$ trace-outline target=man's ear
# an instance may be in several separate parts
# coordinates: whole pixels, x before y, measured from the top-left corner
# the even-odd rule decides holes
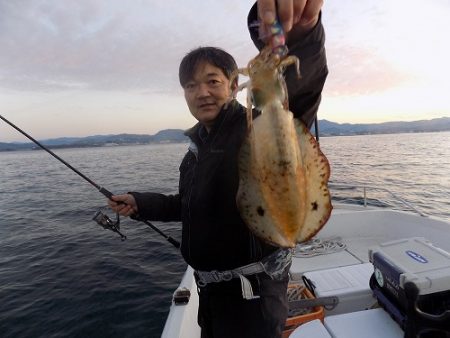
[[[237,78],[235,78],[232,83],[230,87],[230,90],[231,88],[233,98],[236,98],[237,93],[238,89],[238,82]]]

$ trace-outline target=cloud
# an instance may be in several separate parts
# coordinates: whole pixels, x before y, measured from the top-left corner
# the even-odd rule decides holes
[[[212,44],[230,46],[239,50],[239,42],[248,40],[245,23],[245,16],[250,6],[235,1],[234,11],[238,8],[242,11],[239,18],[232,14],[234,4],[227,4],[222,7],[219,1],[208,8],[210,12],[219,11],[229,24],[220,25],[214,21],[214,16],[202,16],[202,20],[197,19],[204,9],[204,4],[197,1],[189,1],[191,6],[173,0],[160,3],[152,1],[130,2],[125,5],[120,1],[78,1],[62,2],[41,0],[32,2],[22,1],[0,2],[0,44],[4,47],[0,56],[0,86],[20,90],[45,90],[84,88],[102,90],[130,90],[148,88],[167,93],[178,87],[177,71],[180,60],[187,51],[199,45]],[[235,20],[241,21],[242,37],[236,36]]]
[[[375,50],[368,48],[355,45],[343,45],[332,45],[328,47],[327,52],[329,64],[329,76],[326,85],[326,95],[336,96],[345,95],[363,95],[369,93],[383,92],[399,86],[414,79],[412,75],[397,68],[387,60],[378,54]]]
[[[144,28],[127,24],[127,17],[106,6],[94,6],[92,2],[54,2],[50,7],[47,2],[31,2],[30,9],[21,2],[11,2],[6,11],[2,12],[3,32],[0,38],[1,44],[7,47],[0,58],[2,85],[36,90],[70,89],[81,86],[98,89],[127,88],[152,84],[152,78],[149,74],[157,70],[158,75],[163,75],[165,68],[156,62],[161,56],[160,49],[154,47],[162,44],[163,40],[144,33]],[[68,6],[63,9],[57,6]]]

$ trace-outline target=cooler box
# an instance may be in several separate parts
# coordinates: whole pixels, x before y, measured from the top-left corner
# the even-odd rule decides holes
[[[436,332],[432,337],[446,337],[446,332],[450,332],[450,253],[434,246],[428,241],[423,238],[409,238],[385,243],[373,248],[369,249],[369,258],[374,266],[374,272],[370,284],[378,301],[405,330],[407,335],[419,332],[423,329],[431,329],[436,328],[440,333]]]
[[[373,295],[372,291],[369,286],[369,282],[370,278],[373,273],[373,265],[370,263],[364,263],[336,268],[309,272],[303,275],[314,284],[314,290],[316,298],[331,296],[337,296],[339,301],[334,309],[325,308],[326,315],[338,314],[363,310],[370,308],[377,302]]]

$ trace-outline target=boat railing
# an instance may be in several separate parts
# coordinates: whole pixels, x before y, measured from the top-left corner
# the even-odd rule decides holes
[[[396,194],[390,190],[384,187],[380,187],[372,185],[366,184],[353,185],[349,184],[333,183],[329,183],[328,185],[330,189],[334,192],[339,191],[358,190],[358,191],[362,190],[362,204],[366,207],[370,205],[374,205],[368,197],[367,191],[380,191],[388,194],[392,196],[395,201],[399,202],[402,206],[408,208],[406,209],[416,213],[424,217],[428,216],[411,203]],[[376,199],[377,202],[382,203],[379,199]],[[341,199],[341,201],[346,201]],[[380,206],[379,204],[376,206]]]

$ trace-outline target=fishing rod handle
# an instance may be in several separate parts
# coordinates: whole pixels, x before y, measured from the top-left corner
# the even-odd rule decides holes
[[[104,187],[101,187],[97,190],[101,193],[107,198],[112,201],[118,204],[119,205],[126,205],[128,204],[122,201],[115,201],[111,198],[115,195]]]
[[[103,194],[106,197],[111,200],[112,200],[113,193],[103,187],[100,187],[99,190],[99,192]]]
[[[103,187],[101,187],[97,190],[101,193],[107,198],[112,201],[120,205],[125,205],[126,203],[122,201],[114,201],[112,198],[112,197],[114,194],[105,188]]]

